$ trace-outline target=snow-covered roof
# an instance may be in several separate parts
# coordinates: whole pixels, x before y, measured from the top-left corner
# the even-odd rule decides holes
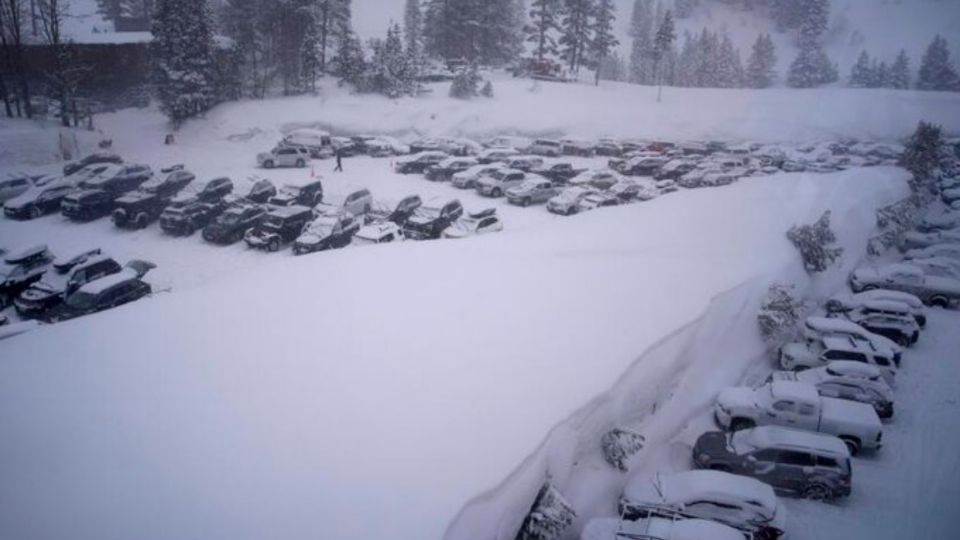
[[[865,302],[876,300],[891,300],[904,303],[915,309],[923,309],[925,304],[916,296],[910,293],[885,289],[876,289],[855,294],[851,297],[856,301]]]
[[[743,534],[729,526],[713,521],[697,519],[683,519],[675,520],[657,517],[653,517],[632,521],[628,521],[615,518],[601,518],[590,520],[586,525],[579,540],[618,540],[635,537],[647,540],[743,540]]]
[[[120,272],[93,281],[80,288],[80,292],[96,295],[98,295],[110,288],[119,284],[133,279],[137,279],[138,275],[136,271],[130,268],[126,268]]]
[[[863,302],[863,304],[866,309],[870,310],[903,314],[910,314],[911,310],[910,306],[902,301],[890,299],[874,299]]]
[[[827,333],[835,333],[860,335],[865,332],[863,328],[849,320],[838,318],[832,318],[815,316],[811,316],[806,319],[804,324],[809,328],[818,332]]]
[[[765,509],[769,518],[776,513],[778,501],[775,492],[769,485],[752,478],[719,471],[705,470],[692,470],[669,474],[658,474],[655,478],[631,479],[624,490],[624,497],[633,502],[654,502],[651,496],[661,493],[663,502],[673,505],[683,505],[699,500],[727,501],[742,502],[751,501],[753,505]]]
[[[875,366],[867,363],[841,360],[828,362],[824,369],[830,374],[836,376],[860,379],[878,379],[881,375],[880,370]]]
[[[286,219],[303,213],[312,211],[310,208],[298,205],[291,205],[293,206],[279,207],[274,207],[269,211],[269,215],[280,217]]]
[[[787,399],[800,402],[819,402],[819,394],[816,388],[809,384],[791,381],[775,381],[771,383],[771,392],[774,399]]]
[[[849,451],[845,444],[838,438],[834,436],[815,432],[797,430],[776,426],[761,426],[740,432],[749,440],[751,445],[758,448],[780,447],[807,448],[842,456],[849,457]]]

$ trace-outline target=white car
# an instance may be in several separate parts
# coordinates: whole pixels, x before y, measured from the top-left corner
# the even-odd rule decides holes
[[[910,260],[908,263],[919,268],[927,275],[931,276],[955,279],[960,279],[960,261],[946,257],[937,257],[919,258]]]
[[[469,214],[455,222],[442,233],[442,238],[457,239],[503,231],[503,225],[493,208],[479,213]]]
[[[500,148],[510,148],[520,152],[526,152],[532,142],[530,138],[515,136],[497,136],[485,142],[485,145],[489,148],[499,147]]]
[[[257,160],[258,166],[267,169],[271,169],[275,167],[288,167],[305,168],[310,161],[311,153],[306,147],[280,146],[269,152],[261,153],[257,155]]]
[[[896,290],[910,293],[920,298],[927,304],[947,308],[960,300],[960,280],[926,274],[922,269],[909,263],[897,263],[879,267],[862,267],[855,270],[851,273],[849,281],[851,288],[856,292],[882,288]]]
[[[738,530],[714,521],[699,519],[687,519],[652,517],[635,521],[622,520],[615,518],[597,518],[589,520],[581,533],[580,540],[744,540],[744,535]]]
[[[925,248],[909,250],[903,255],[907,261],[918,259],[933,257],[944,257],[956,260],[960,260],[960,244],[938,244]]]
[[[812,385],[789,381],[773,381],[755,389],[744,387],[729,388],[721,392],[717,399],[715,416],[719,424],[734,431],[767,425],[779,426],[834,435],[844,441],[852,455],[856,455],[861,448],[878,449],[882,446],[882,424],[873,407],[860,403],[820,396],[816,388]]]
[[[513,148],[494,147],[496,148],[489,148],[480,152],[477,156],[479,163],[486,164],[497,162],[505,162],[521,154],[520,152]]]
[[[760,538],[778,539],[785,531],[785,510],[780,504],[772,487],[756,479],[715,470],[693,470],[669,474],[658,473],[652,478],[634,476],[628,480],[619,503],[618,513],[623,518],[631,521],[653,516],[709,519],[735,528]]]
[[[615,194],[603,191],[596,191],[580,199],[578,206],[578,212],[583,212],[603,208],[617,206],[622,202]]]
[[[305,148],[311,156],[317,158],[329,157],[333,154],[331,134],[322,130],[307,128],[293,129],[282,140],[282,144],[292,146]],[[292,166],[290,165],[280,165],[283,166]]]
[[[800,372],[784,371],[776,371],[770,376],[770,381],[792,381],[814,385],[821,396],[860,402],[872,406],[881,419],[892,417],[894,409],[894,396],[892,388],[886,383],[879,369],[875,366],[858,362],[844,361],[831,361],[825,366]]]
[[[782,369],[786,370],[797,371],[825,366],[832,361],[843,360],[858,362],[876,366],[883,374],[885,380],[890,384],[894,384],[897,371],[896,365],[893,359],[875,350],[868,345],[845,336],[830,335],[817,339],[809,339],[804,342],[795,342],[786,344],[780,348],[779,363]]]
[[[529,172],[533,169],[541,167],[544,165],[544,159],[540,156],[535,156],[527,155],[525,156],[514,156],[505,160],[508,168]]]
[[[513,169],[500,169],[479,178],[476,183],[476,192],[485,196],[497,198],[503,196],[508,189],[519,186],[531,176],[522,171]]]
[[[588,185],[600,189],[607,189],[620,182],[624,181],[625,177],[618,172],[608,169],[593,169],[582,173],[569,180],[569,185]]]
[[[849,320],[839,318],[810,316],[806,318],[801,330],[805,339],[814,340],[829,336],[848,337],[869,347],[879,354],[892,358],[895,364],[899,366],[903,351],[903,347],[886,337],[871,332],[859,325]]]
[[[527,151],[531,154],[550,157],[559,157],[563,152],[562,142],[549,139],[536,139]]]
[[[587,186],[576,186],[566,188],[559,194],[547,201],[547,209],[552,213],[569,216],[578,213],[580,209],[579,204],[581,200],[597,192],[597,190]]]
[[[353,237],[352,241],[352,245],[357,246],[361,246],[392,243],[404,240],[404,236],[402,228],[395,223],[388,221],[372,224],[361,228]]]
[[[474,166],[468,169],[454,174],[452,178],[451,183],[454,187],[462,189],[472,189],[476,187],[476,182],[482,177],[491,174],[496,171],[502,170],[506,168],[502,163],[489,163]]]
[[[0,179],[0,204],[17,197],[25,192],[34,185],[29,176],[21,174],[9,174],[5,177]]]
[[[371,192],[367,189],[361,189],[351,193],[346,196],[326,195],[323,202],[315,207],[315,215],[337,215],[341,210],[345,210],[356,216],[362,216],[370,212],[373,206],[373,200]]]
[[[885,289],[874,289],[854,294],[841,294],[831,297],[824,305],[829,314],[846,313],[865,308],[869,304],[876,301],[897,302],[910,311],[920,329],[926,325],[926,308],[921,299],[910,293]]]

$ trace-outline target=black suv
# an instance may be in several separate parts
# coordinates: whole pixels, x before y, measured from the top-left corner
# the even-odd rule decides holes
[[[274,252],[278,251],[282,245],[294,241],[302,232],[304,228],[314,217],[313,211],[309,208],[304,206],[295,205],[293,206],[277,207],[271,210],[259,225],[251,229],[245,234],[244,239],[248,246]]]
[[[170,203],[160,215],[160,226],[165,233],[175,236],[191,236],[197,229],[202,229],[225,211],[228,205],[223,199],[204,201],[196,197],[175,200]]]
[[[46,246],[38,246],[19,253],[8,255],[0,266],[0,309],[7,307],[13,300],[17,296],[36,282],[40,280],[53,262],[54,258]]]
[[[185,170],[174,170],[161,179],[152,180],[142,185],[139,191],[122,196],[115,201],[115,208],[112,214],[112,220],[117,227],[143,229],[150,223],[158,219],[172,198],[195,179],[195,175]]]
[[[58,261],[54,264],[57,274],[48,272],[46,276],[21,294],[15,301],[17,312],[23,318],[40,318],[48,311],[61,304],[65,298],[87,283],[106,276],[118,273],[123,269],[112,257],[102,255],[97,249],[62,263]]]
[[[221,177],[208,181],[196,196],[200,201],[213,201],[221,199],[232,193],[234,186],[233,181],[227,177]]]
[[[580,169],[574,168],[572,164],[568,163],[555,163],[532,169],[530,172],[537,174],[546,178],[557,184],[565,184],[572,178],[585,171],[585,169]]]
[[[120,306],[152,294],[152,289],[150,285],[142,281],[142,277],[155,265],[142,261],[132,261],[121,271],[87,283],[68,296],[64,302],[43,314],[42,320],[52,323],[71,319]]]
[[[277,190],[273,183],[266,179],[256,179],[250,190],[244,198],[253,203],[260,204],[265,204],[272,198],[277,195]]]
[[[106,170],[80,182],[81,189],[96,189],[110,192],[115,196],[135,190],[153,177],[153,172],[148,165],[109,165]]]
[[[76,191],[76,187],[72,184],[67,182],[57,182],[48,186],[41,187],[24,194],[19,197],[4,204],[4,214],[10,219],[35,219],[50,213],[58,212],[64,198]]]
[[[293,247],[294,254],[298,255],[345,247],[350,244],[353,237],[360,229],[360,221],[347,210],[333,215],[324,215],[319,217],[305,227],[302,234],[296,240]]]
[[[266,211],[263,206],[245,202],[239,202],[233,204],[222,214],[203,229],[202,235],[205,240],[212,243],[224,245],[232,244],[242,240],[247,231],[261,223],[266,215]]]
[[[419,207],[403,226],[403,230],[406,238],[416,240],[439,239],[443,231],[462,216],[464,212],[462,205],[458,200],[453,200],[439,208],[433,207]]]
[[[110,214],[114,206],[116,195],[108,191],[96,189],[88,189],[68,195],[61,203],[61,212],[63,216],[75,221],[90,221]]]
[[[276,206],[293,206],[295,205],[313,207],[323,202],[323,188],[321,180],[315,180],[302,186],[297,186],[289,185],[285,186],[274,196],[269,199],[269,204]]]

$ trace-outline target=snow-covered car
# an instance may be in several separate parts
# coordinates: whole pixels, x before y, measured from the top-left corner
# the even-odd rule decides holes
[[[271,169],[277,167],[288,167],[305,168],[310,161],[311,155],[309,150],[303,147],[295,146],[279,146],[269,152],[259,153],[257,156],[257,162],[258,166],[266,169]]]
[[[448,157],[447,153],[440,151],[424,151],[397,159],[394,166],[395,172],[402,174],[424,173],[430,167],[439,163]]]
[[[126,194],[115,200],[111,218],[116,227],[142,229],[150,223],[158,219],[164,209],[169,203],[171,199],[195,179],[193,174],[184,170],[175,170],[163,176],[151,180],[143,184],[138,191]]]
[[[395,223],[388,221],[374,223],[360,228],[353,237],[351,245],[360,246],[390,243],[401,241],[405,238],[401,227]]]
[[[804,339],[815,340],[830,336],[848,337],[872,349],[877,353],[893,359],[894,363],[899,367],[903,351],[903,347],[886,337],[871,332],[850,320],[833,317],[810,316],[805,319],[801,329]]]
[[[123,270],[86,283],[76,291],[66,297],[65,301],[44,314],[41,319],[51,323],[67,320],[110,309],[144,298],[152,293],[152,287],[141,279],[156,265],[143,261],[131,261]]]
[[[955,280],[960,280],[960,261],[946,257],[930,257],[928,258],[921,258],[909,260],[908,264],[915,266],[923,271],[925,275],[930,276],[948,278]]]
[[[653,176],[665,165],[671,161],[670,156],[656,156],[654,157],[639,157],[631,159],[621,165],[617,168],[617,172],[630,176]]]
[[[568,183],[571,185],[587,185],[601,190],[608,189],[614,185],[624,180],[624,176],[616,171],[608,169],[594,169],[580,173],[575,177],[570,179]]]
[[[295,241],[302,232],[305,226],[314,219],[314,214],[312,209],[304,206],[294,205],[292,206],[276,207],[270,210],[261,223],[249,230],[244,236],[245,243],[252,248],[264,249],[270,252],[277,252],[283,244]]]
[[[474,166],[478,165],[477,159],[472,157],[449,157],[434,165],[426,169],[425,178],[432,181],[446,181],[451,180],[452,176],[458,172],[462,172]]]
[[[267,212],[264,206],[257,204],[239,202],[231,204],[227,210],[202,229],[202,235],[205,240],[214,244],[227,245],[239,242],[249,230],[260,224],[265,217]]]
[[[615,518],[595,518],[587,522],[580,536],[580,540],[744,540],[744,535],[736,529],[712,520],[654,517],[632,521]]]
[[[599,191],[588,186],[573,186],[565,189],[559,194],[547,201],[547,210],[554,214],[565,215],[573,215],[580,211],[579,204],[581,200]]]
[[[654,175],[654,180],[676,180],[697,168],[697,162],[686,159],[675,159],[668,162],[658,169]]]
[[[188,193],[184,193],[183,197],[194,197],[205,202],[212,202],[222,200],[233,192],[234,186],[233,181],[228,177],[218,177],[208,181],[194,194]]]
[[[360,223],[356,217],[348,211],[342,211],[338,213],[322,215],[307,225],[300,236],[294,241],[293,249],[294,255],[299,255],[345,247],[350,244],[354,234],[360,230]]]
[[[483,164],[477,165],[461,172],[456,173],[452,176],[451,183],[454,187],[462,189],[474,189],[478,180],[483,176],[491,174],[495,171],[506,169],[502,163],[495,162],[493,163]]]
[[[278,193],[275,185],[269,180],[255,177],[251,179],[253,183],[244,198],[248,201],[255,204],[265,204]]]
[[[787,343],[780,348],[779,355],[779,364],[782,369],[795,371],[820,367],[825,365],[832,361],[841,360],[853,361],[872,365],[880,369],[888,383],[894,384],[897,372],[896,363],[893,358],[874,349],[871,345],[844,335],[829,335],[816,339],[808,339],[802,342]]]
[[[557,194],[559,190],[551,181],[544,178],[531,177],[518,186],[506,190],[506,196],[509,203],[526,207],[532,204],[546,202]]]
[[[562,153],[570,156],[591,157],[595,155],[595,143],[588,140],[572,138],[561,139]]]
[[[364,216],[372,210],[374,202],[370,190],[363,188],[350,193],[345,196],[333,195],[328,195],[323,203],[316,205],[315,212],[318,216],[326,214],[331,215],[335,215],[344,210],[356,216]]]
[[[298,128],[288,133],[281,141],[281,146],[296,147],[300,147],[306,150],[311,158],[326,158],[333,155],[333,141],[330,134],[326,131],[310,128]],[[277,165],[280,166],[295,166],[293,165]]]
[[[756,479],[721,471],[705,470],[693,470],[669,474],[659,473],[652,478],[644,476],[635,476],[629,479],[619,500],[618,513],[623,519],[633,521],[653,516],[709,519],[732,527],[742,531],[756,539],[775,540],[783,535],[786,525],[786,511],[780,504],[772,487]]]
[[[19,252],[7,254],[0,266],[0,311],[12,303],[13,299],[42,278],[45,273],[54,261],[54,257],[45,245],[38,245]]]
[[[481,212],[468,214],[466,217],[462,217],[442,232],[442,238],[456,239],[503,231],[503,224],[496,213],[495,209],[489,209]]]
[[[924,233],[915,231],[904,233],[901,245],[901,250],[905,252],[912,249],[921,249],[940,244],[960,244],[960,229],[948,229]]]
[[[562,155],[563,151],[563,146],[560,141],[549,139],[536,139],[530,146],[527,151],[531,154],[549,157],[558,157]]]
[[[67,163],[63,168],[63,175],[68,176],[72,175],[89,166],[101,164],[121,164],[123,161],[119,155],[107,152],[98,152],[86,156],[79,160]]]
[[[520,170],[506,168],[498,170],[492,172],[479,178],[476,182],[476,193],[486,196],[496,198],[501,197],[508,189],[519,186],[532,176]]]
[[[204,228],[228,208],[229,204],[223,199],[203,201],[195,196],[191,197],[176,197],[161,213],[159,221],[161,229],[167,234],[175,236],[190,236],[196,231]]]
[[[603,191],[595,191],[580,199],[578,203],[578,212],[583,212],[593,210],[599,208],[618,206],[621,202],[620,198],[615,194]]]
[[[697,468],[724,471],[755,478],[764,482],[780,492],[815,500],[823,500],[849,496],[852,490],[852,469],[850,461],[850,452],[846,444],[835,436],[808,431],[772,426],[762,426],[728,433],[715,431],[703,433],[697,440],[693,449],[693,459]]]
[[[858,292],[882,288],[906,292],[914,295],[923,300],[925,304],[946,308],[960,301],[960,280],[925,274],[923,270],[908,263],[898,263],[879,267],[862,267],[855,270],[850,275],[849,281],[852,291]]]
[[[566,184],[570,179],[575,177],[585,171],[584,169],[575,168],[571,163],[565,162],[556,162],[542,165],[531,170],[530,172],[544,177],[558,184]]]
[[[13,219],[35,219],[50,213],[58,212],[64,198],[76,191],[76,183],[65,179],[61,179],[43,186],[36,186],[23,193],[19,196],[4,203],[4,213],[6,217]]]
[[[607,191],[616,196],[623,202],[630,202],[635,200],[644,201],[649,201],[659,196],[660,192],[655,183],[648,179],[624,179],[610,187]]]
[[[894,396],[892,388],[885,381],[880,370],[875,366],[858,362],[836,360],[824,366],[799,372],[789,371],[776,371],[770,376],[770,381],[791,381],[814,385],[821,396],[864,403],[873,407],[879,418],[886,419],[893,416],[894,408]]]
[[[430,204],[419,207],[403,226],[404,238],[415,240],[430,240],[440,238],[444,230],[459,219],[464,213],[463,207],[459,200],[454,199],[441,205]]]
[[[919,328],[923,328],[926,324],[926,308],[921,299],[911,293],[886,289],[875,289],[853,294],[840,294],[830,297],[825,304],[826,311],[831,315],[847,313],[868,307],[869,303],[876,301],[887,301],[898,302],[912,314]]]
[[[324,199],[324,192],[322,181],[318,179],[303,185],[284,185],[278,193],[269,199],[268,203],[272,206],[314,206],[322,203]]]
[[[522,155],[518,155],[505,160],[507,168],[525,172],[529,172],[544,165],[544,158],[540,156]]]
[[[59,260],[54,263],[55,272],[47,271],[41,279],[19,295],[14,302],[18,314],[25,319],[41,318],[48,311],[61,304],[65,298],[87,283],[108,275],[120,272],[123,268],[112,258],[102,254],[98,248],[72,258],[66,265]]]
[[[851,454],[855,455],[863,448],[876,450],[882,446],[882,423],[873,407],[865,404],[820,396],[815,386],[798,382],[776,380],[756,388],[741,387],[729,388],[721,392],[717,399],[715,417],[722,427],[737,431],[764,425],[772,425],[830,434],[839,437],[847,446]]]
[[[410,195],[399,201],[396,206],[392,208],[379,204],[374,204],[370,211],[366,213],[367,223],[375,223],[391,222],[402,228],[406,222],[423,203],[419,195]]]
[[[520,152],[514,148],[500,147],[494,147],[482,151],[477,155],[477,159],[480,164],[488,164],[500,162],[505,162],[520,154]]]
[[[951,244],[947,243],[934,245],[926,248],[910,250],[904,253],[904,257],[907,261],[915,259],[934,257],[943,257],[960,260],[960,244]]]
[[[620,143],[611,139],[602,139],[595,145],[595,153],[597,156],[614,157],[622,156],[624,150]]]
[[[922,219],[917,225],[917,230],[926,233],[930,232],[960,228],[960,212],[953,211],[937,216],[932,216]]]
[[[0,204],[17,197],[25,192],[33,186],[33,182],[32,177],[24,174],[8,174],[0,178]]]
[[[519,152],[525,152],[532,143],[531,139],[525,137],[515,136],[498,136],[484,142],[484,145],[489,148],[509,148],[517,150]]]
[[[742,171],[736,170],[729,170],[731,171],[708,172],[701,178],[701,186],[714,187],[728,185],[736,181],[743,176]]]
[[[690,189],[698,188],[702,186],[704,177],[708,174],[718,172],[722,172],[717,170],[698,167],[690,171],[676,179],[676,183],[683,188]]]

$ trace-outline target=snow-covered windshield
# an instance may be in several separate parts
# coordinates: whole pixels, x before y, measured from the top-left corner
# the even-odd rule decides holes
[[[89,309],[95,306],[97,299],[96,295],[81,291],[78,291],[67,298],[66,303],[68,306],[81,310]]]
[[[332,217],[320,217],[309,225],[306,232],[312,234],[319,236],[328,236],[332,231],[338,222],[338,218]]]
[[[732,448],[737,455],[744,455],[757,449],[757,446],[754,445],[751,440],[749,431],[739,431],[728,435],[728,446]]]

